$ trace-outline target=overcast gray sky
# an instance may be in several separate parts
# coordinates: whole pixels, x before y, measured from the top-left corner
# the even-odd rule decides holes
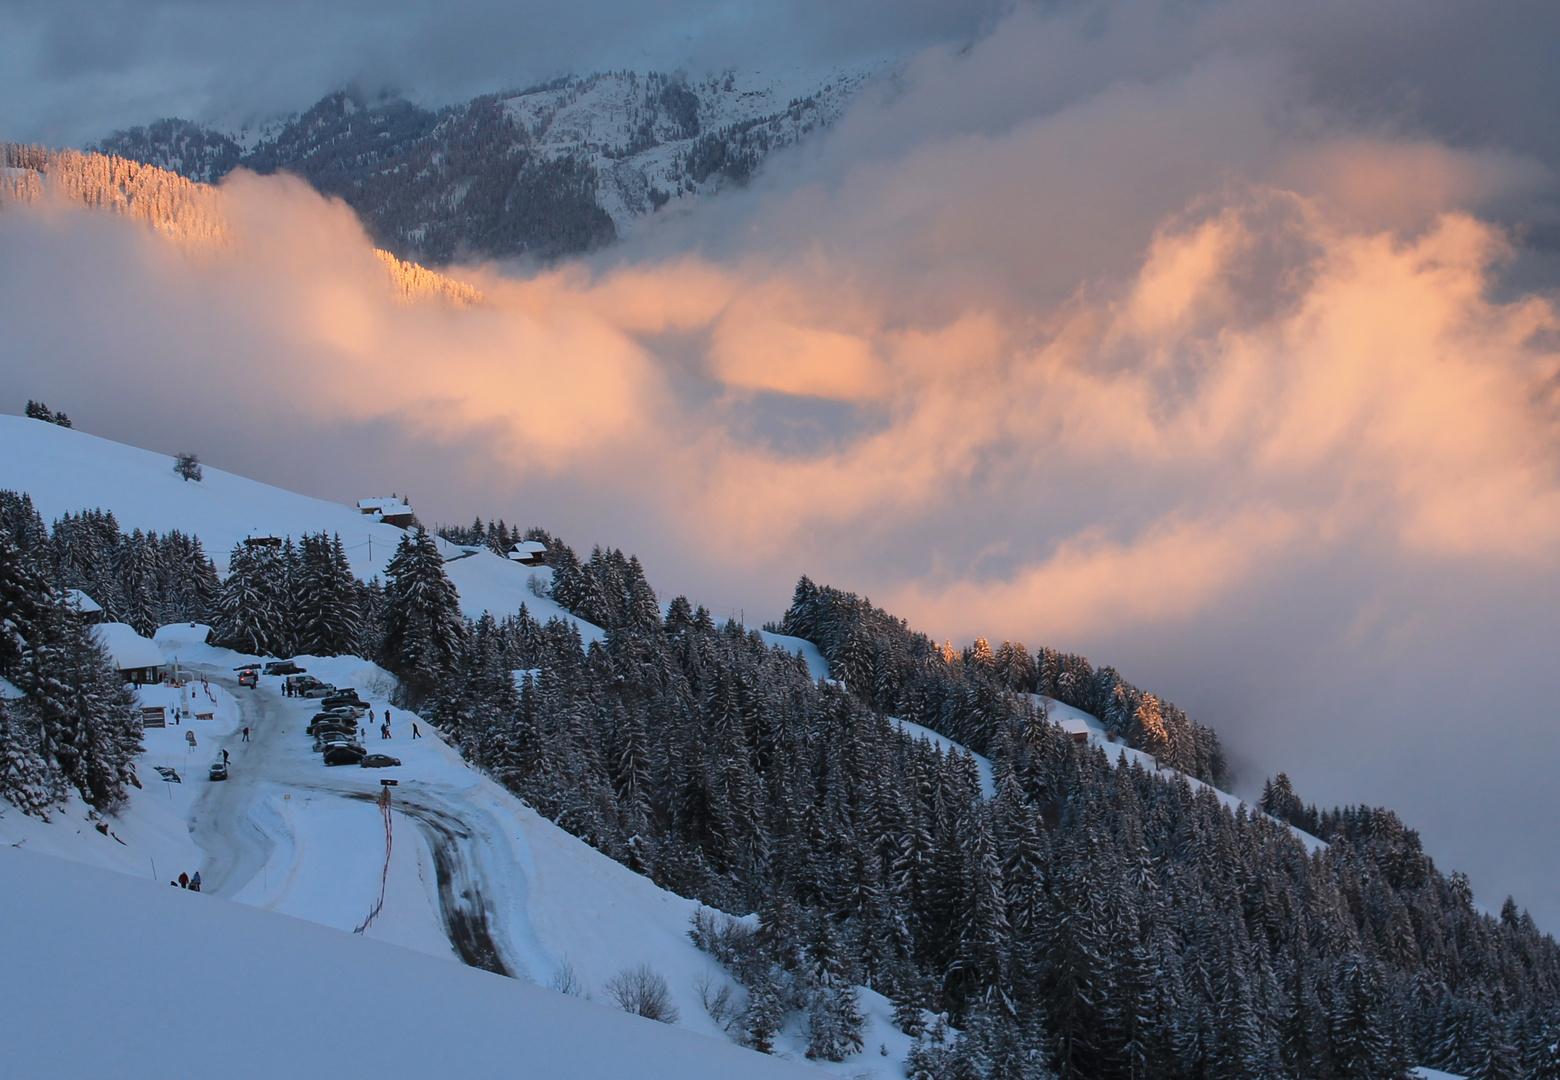
[[[467,521],[475,512],[549,526],[579,546],[606,541],[639,552],[655,584],[757,620],[779,616],[798,573],[864,592],[938,637],[1007,637],[1085,652],[1219,728],[1249,790],[1286,768],[1308,800],[1390,804],[1422,831],[1441,866],[1467,869],[1487,904],[1512,891],[1550,927],[1559,926],[1560,732],[1560,326],[1551,274],[1560,137],[1560,10],[1554,3],[1228,0],[1202,3],[920,4],[0,4],[0,137],[70,144],[167,114],[231,122],[301,107],[348,82],[441,100],[589,69],[823,65],[896,54],[905,67],[817,142],[773,159],[756,182],[589,260],[543,272],[461,267],[490,301],[472,312],[394,306],[352,215],[291,181],[237,176],[225,194],[239,241],[221,253],[190,254],[125,222],[66,212],[0,214],[0,408],[39,396],[94,431],[341,501],[408,489],[426,520]]]

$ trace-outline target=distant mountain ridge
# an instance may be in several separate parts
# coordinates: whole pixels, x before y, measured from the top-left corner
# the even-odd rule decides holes
[[[237,167],[297,174],[324,193],[341,197],[358,212],[378,244],[402,258],[436,265],[469,258],[557,257],[595,250],[625,234],[634,222],[676,199],[689,199],[748,181],[767,156],[833,123],[879,69],[866,67],[795,79],[732,72],[695,81],[673,74],[618,72],[564,78],[516,93],[496,93],[434,111],[401,99],[368,100],[352,91],[336,92],[254,140],[175,118],[115,133],[88,149],[148,164],[203,183],[214,183]]]

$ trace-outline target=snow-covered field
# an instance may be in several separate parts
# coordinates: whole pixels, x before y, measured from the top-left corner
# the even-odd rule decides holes
[[[0,847],[0,927],[5,927],[5,978],[0,981],[0,1074],[32,1080],[227,1078],[233,1080],[474,1077],[533,1077],[551,1080],[683,1080],[687,1078],[775,1080],[818,1073],[724,1043],[510,979],[240,904],[49,857]]]

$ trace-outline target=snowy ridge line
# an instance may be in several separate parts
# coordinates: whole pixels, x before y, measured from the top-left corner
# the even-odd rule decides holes
[[[1207,788],[1232,813],[1243,807],[1249,815],[1260,815],[1290,831],[1312,853],[1330,846],[1324,841],[1249,804],[1245,800],[1174,768],[1160,763],[1153,755],[1130,747],[1124,742],[1112,739],[1102,723],[1097,717],[1055,699],[1036,694],[1028,694],[1031,700],[1045,708],[1050,719],[1070,731],[1075,730],[1067,724],[1082,725],[1086,729],[1088,745],[1110,754],[1119,752],[1118,760],[1135,761],[1151,774],[1181,778],[1196,792]]]

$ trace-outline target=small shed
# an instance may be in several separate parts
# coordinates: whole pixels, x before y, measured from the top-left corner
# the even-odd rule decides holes
[[[520,542],[513,545],[508,552],[508,558],[526,566],[546,566],[547,547],[542,542],[533,540]]]
[[[79,589],[65,589],[66,600],[89,624],[98,624],[106,621],[106,615],[103,608],[90,595]]]
[[[1090,728],[1086,721],[1080,718],[1065,718],[1060,721],[1059,725],[1065,733],[1076,743],[1084,744],[1089,742]]]
[[[406,501],[399,497],[362,499],[358,501],[357,506],[362,515],[377,515],[378,519],[387,524],[400,528],[411,528],[415,523],[415,517],[412,509]]]
[[[95,634],[109,656],[111,662],[125,680],[138,686],[160,681],[164,664],[162,650],[151,640],[140,636],[131,626],[121,623],[101,623],[94,628]]]

